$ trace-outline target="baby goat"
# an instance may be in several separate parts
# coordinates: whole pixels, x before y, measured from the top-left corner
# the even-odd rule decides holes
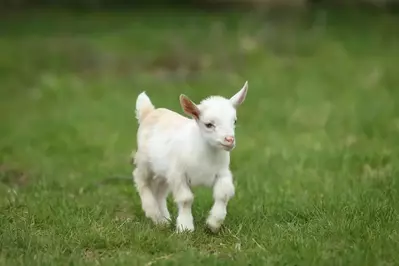
[[[235,191],[232,174],[229,168],[230,160],[230,152],[236,145],[235,137],[236,109],[245,99],[248,88],[248,82],[246,82],[240,91],[229,99],[218,96],[210,96],[197,105],[184,95],[180,95],[180,103],[185,113],[194,119],[189,119],[173,111],[163,108],[155,108],[144,91],[139,95],[136,104],[136,115],[139,125],[137,136],[138,148],[134,158],[134,163],[136,167],[132,173],[134,182],[141,199],[142,207],[146,216],[156,224],[167,224],[170,220],[170,216],[167,206],[167,197],[170,191],[178,207],[177,228],[178,232],[194,230],[193,218],[191,210],[194,196],[190,188],[199,185],[213,187],[213,194],[214,202],[207,220],[207,226],[214,232],[218,231],[226,216],[228,202],[234,195]]]

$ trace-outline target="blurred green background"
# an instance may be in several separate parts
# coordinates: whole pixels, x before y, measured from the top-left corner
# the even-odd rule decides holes
[[[83,1],[75,0],[1,0],[0,6],[7,9],[45,8],[51,7],[62,8],[84,9],[88,10],[117,8],[124,7],[134,8],[141,7],[153,8],[156,6],[180,8],[182,7],[189,8],[211,8],[226,9],[239,7],[249,9],[268,9],[276,7],[280,7],[284,8],[291,7],[307,7],[317,5],[326,5],[340,7],[354,7],[365,6],[377,8],[391,8],[398,5],[399,0],[234,0],[193,0],[189,1],[179,0],[153,0],[149,1],[143,0],[82,0]]]
[[[223,2],[190,2],[183,5],[183,1],[134,2],[110,1],[21,1],[2,1],[0,32],[0,265],[374,265],[399,265],[399,237],[398,176],[399,154],[399,76],[397,60],[399,56],[399,19],[396,15],[395,2],[383,1],[356,2],[254,1],[237,3]],[[195,188],[194,215],[196,230],[193,234],[175,235],[173,226],[164,230],[156,228],[144,216],[138,196],[130,179],[132,167],[129,163],[130,151],[135,150],[137,123],[134,117],[134,105],[138,94],[144,89],[157,107],[167,107],[182,114],[177,98],[183,92],[196,102],[210,95],[232,96],[248,80],[250,85],[247,99],[238,111],[237,146],[233,152],[231,165],[236,185],[236,195],[229,205],[225,225],[218,235],[209,234],[204,224],[212,202],[211,189]],[[170,198],[169,205],[175,219],[176,209]]]

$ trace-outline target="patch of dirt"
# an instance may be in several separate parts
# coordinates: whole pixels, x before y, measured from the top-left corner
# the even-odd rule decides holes
[[[114,216],[115,216],[114,220],[117,221],[129,221],[134,219],[134,215],[126,210],[118,210],[114,212]]]
[[[12,168],[4,164],[0,164],[0,182],[8,186],[19,187],[24,187],[28,185],[29,181],[29,177],[28,173],[22,170],[18,169]]]
[[[89,249],[85,249],[83,252],[83,256],[86,262],[96,262],[96,264],[99,264],[99,259],[100,259],[98,255],[95,251]]]
[[[28,84],[34,83],[35,79],[43,73],[47,72],[58,73],[73,73],[82,78],[94,79],[105,76],[116,77],[128,77],[145,72],[157,78],[195,78],[203,72],[212,70],[235,71],[245,67],[243,63],[248,52],[258,48],[259,44],[249,37],[242,42],[242,51],[231,51],[221,46],[222,41],[204,41],[204,46],[213,47],[211,52],[206,47],[199,48],[191,47],[186,41],[170,37],[174,40],[166,40],[162,51],[150,49],[146,52],[140,53],[123,52],[103,49],[92,43],[90,39],[73,36],[41,38],[39,39],[33,38],[27,43],[17,43],[17,50],[22,51],[15,60],[21,61],[25,68],[10,67],[8,75],[13,79],[23,79]]]
[[[209,64],[208,60],[190,50],[186,49],[182,45],[170,47],[165,53],[150,55],[124,54],[118,54],[111,51],[103,51],[99,50],[88,41],[83,39],[71,38],[58,38],[47,40],[42,44],[43,48],[41,49],[43,54],[38,59],[37,65],[43,65],[44,68],[55,68],[46,58],[57,58],[61,59],[63,69],[67,69],[81,76],[88,77],[95,77],[103,75],[103,74],[122,77],[129,76],[138,71],[147,71],[153,73],[158,76],[169,75],[178,75],[187,76],[197,73]]]
[[[154,72],[173,72],[177,73],[188,74],[198,72],[202,69],[202,65],[199,57],[194,56],[187,53],[183,53],[175,51],[174,52],[162,54],[152,59],[147,66],[147,69]]]
[[[75,38],[55,38],[44,41],[46,42],[43,45],[47,55],[43,55],[43,59],[50,58],[58,58],[62,60],[63,67],[69,68],[72,71],[83,74],[87,74],[100,71],[104,63],[108,63],[103,61],[108,61],[106,57],[96,49],[87,40]],[[50,65],[49,68],[54,68],[54,65]],[[51,64],[51,61],[46,64]]]

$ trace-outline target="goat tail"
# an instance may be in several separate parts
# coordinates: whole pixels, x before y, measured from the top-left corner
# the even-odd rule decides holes
[[[148,114],[152,112],[155,108],[150,99],[146,94],[147,93],[143,92],[139,94],[136,101],[136,118],[140,124]]]

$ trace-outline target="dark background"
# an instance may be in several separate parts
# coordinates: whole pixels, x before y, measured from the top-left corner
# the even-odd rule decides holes
[[[320,5],[326,6],[345,7],[363,7],[383,9],[392,9],[398,7],[399,0],[308,0],[241,0],[236,1],[222,0],[192,0],[188,1],[182,0],[153,0],[149,1],[145,0],[1,0],[0,6],[3,11],[33,8],[68,8],[72,9],[85,10],[129,8],[137,8],[175,7],[184,8],[219,9],[239,8],[240,9],[247,8],[266,9],[280,7],[312,7]]]

